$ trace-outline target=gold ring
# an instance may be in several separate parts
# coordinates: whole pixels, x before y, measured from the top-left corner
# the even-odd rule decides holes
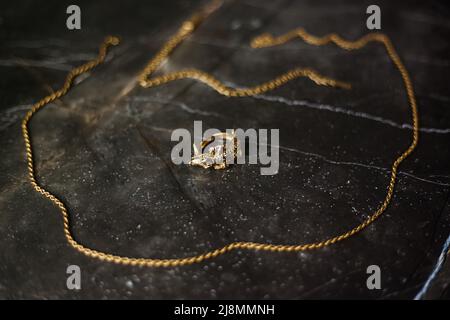
[[[199,150],[195,144],[193,144],[194,154],[189,164],[193,166],[199,166],[206,169],[212,167],[217,170],[220,169],[225,169],[230,163],[234,163],[235,159],[241,154],[240,144],[234,130],[230,131],[232,133],[222,132],[217,133],[206,139],[201,141]],[[221,140],[222,144],[211,146],[204,152],[205,148],[212,143]]]

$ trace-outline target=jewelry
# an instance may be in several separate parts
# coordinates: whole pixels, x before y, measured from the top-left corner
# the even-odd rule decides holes
[[[194,152],[194,156],[191,158],[190,165],[203,167],[205,169],[212,167],[217,170],[220,169],[225,169],[230,163],[234,163],[237,157],[241,155],[241,151],[239,142],[233,129],[231,134],[225,132],[221,132],[213,135],[200,143],[200,151],[195,144],[193,144]],[[202,149],[219,139],[227,143],[210,147],[206,153],[200,153],[204,151]]]
[[[254,48],[280,45],[297,37],[312,45],[324,45],[328,43],[333,43],[342,48],[348,50],[360,49],[371,42],[381,43],[402,77],[411,110],[413,126],[411,145],[392,163],[391,173],[386,195],[378,209],[374,212],[363,222],[343,233],[321,241],[303,244],[276,244],[245,242],[234,242],[205,253],[188,257],[167,259],[137,258],[114,255],[89,248],[76,241],[73,237],[70,229],[68,210],[63,202],[39,184],[35,173],[32,146],[29,130],[29,122],[36,113],[51,102],[65,95],[72,85],[76,77],[92,69],[104,61],[107,49],[112,45],[117,45],[120,41],[115,37],[107,37],[100,47],[98,57],[70,71],[62,88],[40,100],[28,111],[22,122],[22,133],[25,144],[28,172],[30,182],[34,189],[52,202],[59,208],[63,218],[65,236],[69,244],[75,249],[86,256],[109,262],[125,265],[155,267],[173,267],[193,264],[207,260],[237,249],[246,250],[259,250],[277,252],[296,252],[323,248],[347,239],[363,230],[381,216],[391,201],[393,194],[399,165],[411,154],[418,144],[419,132],[419,114],[412,83],[406,69],[389,38],[385,34],[371,33],[355,41],[348,41],[335,34],[331,34],[321,37],[312,36],[302,29],[297,29],[279,37],[273,37],[267,34],[257,38],[251,43]],[[206,84],[221,94],[228,96],[242,96],[259,94],[276,88],[295,78],[302,76],[307,77],[319,85],[325,85],[336,87],[350,88],[348,84],[324,77],[310,69],[295,69],[271,81],[252,88],[229,88],[213,77],[203,72],[196,70],[187,70],[147,79],[169,55],[177,45],[193,32],[200,22],[217,8],[218,2],[217,1],[184,23],[177,33],[171,37],[157,54],[147,65],[139,78],[139,83],[144,87],[153,87],[167,82],[184,78],[193,78]]]
[[[258,95],[275,89],[297,78],[306,77],[318,85],[336,87],[344,89],[350,89],[351,85],[346,82],[340,81],[324,76],[310,68],[295,68],[267,82],[248,88],[234,88],[228,87],[213,76],[198,69],[187,69],[169,73],[154,77],[149,79],[149,78],[163,62],[167,59],[171,52],[197,28],[201,23],[205,19],[217,9],[220,5],[222,1],[213,1],[212,3],[183,23],[176,34],[169,39],[162,47],[158,53],[150,60],[139,76],[139,83],[142,87],[147,88],[158,86],[173,81],[183,79],[194,79],[204,83],[219,93],[229,97],[241,97]]]

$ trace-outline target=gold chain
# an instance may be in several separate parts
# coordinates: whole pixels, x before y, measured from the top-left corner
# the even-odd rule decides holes
[[[139,82],[141,86],[146,88],[158,86],[173,81],[188,78],[197,80],[204,83],[223,95],[230,97],[240,97],[258,95],[275,89],[294,79],[301,77],[307,77],[318,85],[327,86],[338,87],[349,90],[352,86],[348,83],[340,81],[327,77],[321,75],[317,72],[309,68],[299,68],[293,69],[269,81],[251,88],[230,88],[209,74],[197,69],[188,69],[170,73],[148,79],[167,58],[173,50],[193,32],[204,19],[217,9],[221,1],[214,1],[200,12],[184,22],[176,34],[169,39],[155,56],[151,59],[143,70],[139,77]]]
[[[250,45],[255,48],[279,45],[283,44],[297,37],[312,45],[324,45],[331,42],[346,50],[353,50],[361,48],[370,42],[379,42],[383,44],[389,56],[400,73],[404,83],[412,113],[413,133],[411,145],[393,162],[391,169],[391,175],[385,198],[380,207],[363,222],[343,234],[318,242],[295,245],[276,245],[264,243],[244,242],[234,242],[222,247],[202,254],[184,258],[162,259],[137,258],[114,255],[89,248],[84,246],[75,240],[70,230],[68,211],[64,203],[38,183],[34,168],[32,147],[29,130],[29,123],[35,113],[51,102],[65,95],[69,90],[76,77],[92,69],[104,61],[108,47],[120,43],[116,37],[107,37],[100,47],[98,57],[87,63],[70,71],[62,88],[39,101],[29,110],[22,122],[22,131],[25,144],[29,179],[34,189],[47,198],[59,208],[63,218],[65,236],[69,244],[75,249],[86,256],[109,262],[125,265],[155,267],[173,267],[193,264],[207,260],[237,249],[254,250],[278,252],[296,252],[322,248],[344,240],[358,233],[377,219],[387,208],[392,198],[399,165],[417,147],[419,130],[418,113],[413,87],[407,71],[390,40],[387,36],[379,33],[369,34],[355,41],[348,41],[335,34],[318,37],[312,36],[302,29],[297,29],[274,39],[271,35],[265,34],[254,39]],[[256,87],[236,89],[227,87],[209,74],[196,70],[185,70],[164,75],[148,80],[149,76],[154,73],[175,48],[181,42],[192,33],[201,21],[217,7],[217,1],[210,7],[186,21],[175,35],[168,40],[162,48],[147,65],[139,77],[139,83],[144,87],[151,87],[182,78],[192,78],[200,81],[208,85],[221,94],[228,96],[245,96],[259,94],[276,88],[291,80],[302,76],[310,79],[319,85],[326,85],[335,87],[350,88],[349,84],[325,77],[310,69],[294,69],[270,81]]]

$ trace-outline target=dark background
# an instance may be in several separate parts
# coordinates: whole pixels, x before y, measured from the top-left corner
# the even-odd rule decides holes
[[[205,1],[17,1],[0,3],[0,298],[54,299],[59,298],[208,298],[338,298],[411,299],[417,294],[432,271],[450,232],[450,152],[449,61],[450,13],[444,2],[414,1],[321,1],[255,0],[229,1],[173,53],[163,71],[194,67],[213,73],[218,79],[243,86],[260,83],[295,67],[311,67],[326,75],[353,83],[353,91],[314,86],[309,80],[299,79],[263,96],[235,99],[223,97],[202,84],[187,79],[152,89],[134,87],[134,77],[183,20],[191,15]],[[296,40],[275,48],[255,50],[248,47],[249,39],[263,32],[281,34],[299,26],[318,36],[334,31],[352,40],[366,33],[367,5],[378,4],[382,11],[382,31],[390,36],[411,75],[420,109],[421,133],[418,150],[402,164],[392,204],[380,219],[355,237],[322,250],[282,254],[263,252],[235,251],[204,263],[169,269],[136,268],[104,263],[78,254],[65,242],[59,210],[32,189],[27,177],[20,121],[31,104],[61,86],[69,69],[95,57],[98,45],[107,34],[120,35],[123,43],[109,54],[108,62],[95,70],[64,98],[48,106],[34,118],[31,126],[39,181],[68,204],[74,235],[82,244],[102,251],[137,257],[173,258],[198,254],[234,241],[252,241],[289,244],[319,241],[344,232],[363,221],[384,200],[392,161],[409,145],[411,138],[411,116],[401,79],[381,46],[374,44],[352,54],[332,45],[318,48]],[[193,129],[193,120],[202,120],[206,128],[280,128],[280,172],[276,176],[261,176],[257,165],[235,166],[224,172],[172,165],[170,134],[177,127]],[[424,298],[449,298],[450,267],[447,261]],[[66,290],[66,267],[72,263],[82,267],[82,288],[79,292]],[[76,32],[65,29],[67,5],[78,4],[82,11],[82,29]],[[366,286],[366,266],[378,264],[382,272],[382,290],[368,290]]]

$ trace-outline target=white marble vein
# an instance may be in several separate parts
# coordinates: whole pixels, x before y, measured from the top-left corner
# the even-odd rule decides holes
[[[336,165],[357,166],[362,167],[374,170],[383,171],[387,173],[391,173],[390,169],[383,167],[365,164],[356,162],[346,161],[340,161],[329,159],[322,155],[314,153],[303,151],[293,148],[273,145],[273,147],[288,151],[293,152],[312,157],[320,159],[325,162]],[[417,176],[407,172],[399,171],[399,175],[407,176],[420,181],[437,185],[448,187],[450,184],[438,181],[432,180]],[[266,145],[270,147],[272,145],[268,144]]]
[[[274,102],[280,103],[291,106],[296,106],[321,110],[344,114],[351,116],[365,119],[373,121],[386,125],[401,129],[407,129],[412,130],[413,128],[411,124],[405,123],[401,124],[389,119],[378,116],[372,115],[364,112],[354,111],[346,108],[334,106],[326,104],[315,103],[303,100],[292,100],[284,98],[285,97],[266,95],[257,95],[252,98],[259,99]],[[450,128],[440,128],[420,127],[420,131],[426,133],[446,134],[450,133]]]

